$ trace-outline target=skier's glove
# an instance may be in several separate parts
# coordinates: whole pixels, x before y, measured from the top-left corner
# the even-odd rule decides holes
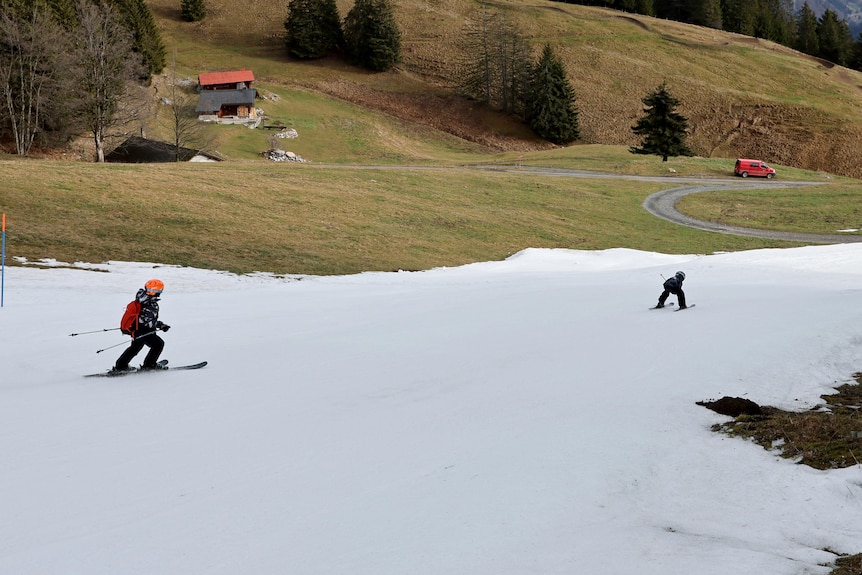
[[[156,329],[161,331],[166,332],[170,329],[170,326],[159,321],[156,325]]]

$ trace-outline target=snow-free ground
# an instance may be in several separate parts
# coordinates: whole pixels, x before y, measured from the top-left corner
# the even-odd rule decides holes
[[[730,395],[789,410],[808,409],[862,368],[862,245],[852,244],[695,256],[666,255],[621,249],[603,251],[527,250],[504,261],[425,271],[327,277],[248,275],[139,263],[5,268],[5,304],[0,313],[0,573],[12,575],[487,575],[560,574],[643,575],[826,574],[837,553],[862,553],[862,466],[826,472],[804,467],[743,440],[713,433],[710,426],[727,419],[695,403]],[[117,331],[69,337],[70,333],[114,327],[135,291],[153,276],[166,282],[160,318],[170,325],[164,355],[174,365],[209,360],[204,370],[131,375],[125,378],[86,378],[82,375],[108,369],[124,347],[94,352],[125,340]],[[686,271],[685,291],[696,310],[652,310],[665,275]]]

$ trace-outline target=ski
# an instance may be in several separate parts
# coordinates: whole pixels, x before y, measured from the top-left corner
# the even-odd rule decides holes
[[[672,302],[670,302],[661,307],[657,306],[651,307],[647,309],[653,310],[658,309],[664,309],[664,308],[673,306],[675,304]]]
[[[122,377],[133,374],[150,373],[154,373],[162,371],[171,371],[182,370],[199,369],[207,365],[206,361],[194,364],[172,367],[167,367],[168,361],[166,360],[162,360],[157,363],[165,369],[158,370],[143,370],[139,368],[131,368],[126,371],[120,371],[108,370],[110,371],[85,375],[84,377]]]
[[[199,369],[204,367],[208,364],[207,360],[199,363],[180,366],[172,367],[168,368],[169,371],[184,370],[190,370]]]
[[[679,308],[673,311],[677,312],[680,311],[685,311],[683,310],[694,308],[696,304],[691,304],[686,307],[682,308]]]

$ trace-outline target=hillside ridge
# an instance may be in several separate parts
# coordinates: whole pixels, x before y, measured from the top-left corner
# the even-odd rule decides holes
[[[537,51],[546,42],[551,44],[564,62],[577,99],[583,144],[635,145],[631,127],[642,113],[641,98],[665,80],[681,104],[680,111],[690,119],[689,143],[698,155],[710,157],[756,157],[779,164],[862,178],[857,152],[862,141],[862,74],[764,40],[701,27],[600,8],[535,0],[520,2],[497,0],[490,5],[516,21]],[[495,113],[455,95],[450,84],[458,60],[453,41],[479,3],[472,0],[442,0],[430,3],[413,0],[396,0],[393,6],[402,31],[403,62],[391,72],[372,74],[348,67],[335,57],[304,63],[287,58],[283,46],[283,25],[287,7],[257,0],[249,0],[241,10],[226,0],[210,0],[207,20],[197,24],[182,23],[174,0],[149,0],[167,44],[182,66],[199,71],[210,71],[243,62],[243,55],[253,57],[259,81],[278,86],[310,89],[415,124],[424,125],[480,145],[491,151],[546,150],[554,146],[538,139],[516,119]],[[342,16],[353,6],[351,0],[338,0]]]

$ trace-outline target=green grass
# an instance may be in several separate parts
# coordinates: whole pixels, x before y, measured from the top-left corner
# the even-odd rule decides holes
[[[862,228],[862,188],[857,180],[839,180],[828,185],[805,189],[781,188],[715,192],[685,197],[677,204],[679,210],[696,218],[730,225],[784,231],[830,234],[843,230]]]
[[[259,271],[329,275],[375,270],[422,269],[501,259],[529,247],[584,249],[630,248],[673,253],[705,253],[789,245],[784,243],[696,231],[654,218],[640,207],[644,198],[667,184],[491,172],[466,168],[365,168],[250,162],[211,164],[110,165],[11,159],[0,162],[0,178],[11,183],[0,190],[0,204],[8,216],[7,255],[29,259],[54,258],[61,261],[149,261],[242,272]]]

